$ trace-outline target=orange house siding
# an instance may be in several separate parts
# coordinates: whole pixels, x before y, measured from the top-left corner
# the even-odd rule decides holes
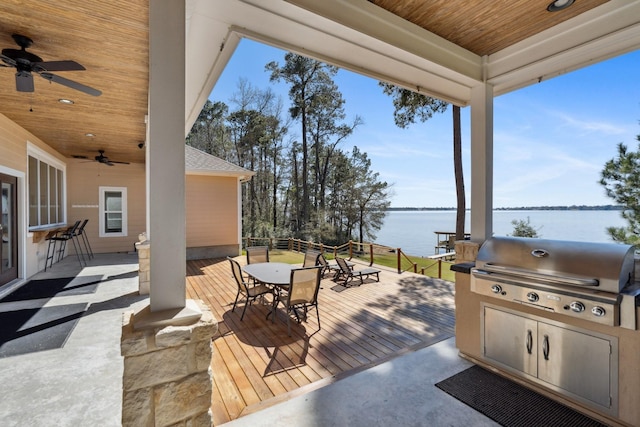
[[[97,253],[130,252],[135,250],[134,244],[138,241],[138,235],[146,230],[145,165],[137,164],[109,166],[90,160],[69,159],[67,167],[67,193],[68,223],[72,224],[78,220],[89,219],[86,229],[93,251]],[[127,187],[127,236],[117,237],[99,237],[99,190],[100,186],[117,187]]]
[[[238,179],[234,177],[220,177],[201,175],[186,175],[186,230],[187,248],[192,248],[191,253],[195,252],[195,248],[209,248],[210,256],[237,255],[239,250],[239,236],[238,223],[239,219],[238,204]],[[198,256],[187,254],[192,259]]]

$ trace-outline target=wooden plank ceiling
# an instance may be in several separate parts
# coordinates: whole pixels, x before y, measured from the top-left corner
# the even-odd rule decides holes
[[[67,71],[53,73],[100,90],[103,95],[94,97],[35,76],[35,91],[31,93],[17,92],[13,68],[0,67],[0,112],[41,139],[66,156],[82,155],[93,158],[101,148],[113,160],[144,163],[144,152],[137,145],[145,141],[148,86],[148,0],[117,0],[107,1],[85,0],[0,1],[0,48],[18,48],[10,35],[20,34],[30,37],[35,43],[27,50],[42,57],[44,61],[73,60],[86,67],[86,71]],[[564,11],[552,13],[545,11],[550,0],[502,0],[480,1],[458,0],[369,0],[374,4],[449,40],[479,55],[491,54],[603,3],[608,0],[577,0],[574,5]],[[57,101],[62,98],[74,100],[74,105],[63,105]],[[87,132],[96,136],[87,138]]]
[[[490,55],[609,1],[607,0],[579,0],[564,10],[553,12],[546,11],[552,0],[488,0],[484,1],[474,0],[368,0],[376,5],[464,48],[480,56]]]
[[[19,124],[66,156],[83,155],[92,158],[103,148],[112,160],[144,163],[144,150],[140,150],[136,145],[145,141],[148,85],[148,0],[121,0],[99,1],[73,0],[52,1],[44,0],[0,1],[0,48],[19,49],[11,35],[17,33],[33,39],[33,45],[26,50],[39,56],[45,61],[74,60],[85,67],[86,71],[65,71],[52,73],[100,90],[103,95],[95,97],[46,80],[34,74],[35,92],[29,93],[16,91],[15,68],[0,68],[0,112]],[[62,98],[73,100],[74,105],[63,105],[57,101]],[[86,137],[86,133],[93,133],[95,137]]]

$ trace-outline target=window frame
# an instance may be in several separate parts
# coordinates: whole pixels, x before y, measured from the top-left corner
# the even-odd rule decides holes
[[[117,187],[99,186],[99,237],[124,237],[128,236],[128,224],[127,191],[127,187]],[[119,211],[122,215],[122,226],[120,232],[108,232],[106,229],[106,225],[105,214],[109,212],[106,208],[105,203],[105,194],[108,192],[121,192],[121,210]]]
[[[27,226],[29,231],[36,231],[65,225],[67,220],[67,213],[66,204],[67,200],[66,171],[66,164],[47,152],[28,141],[27,146],[26,200],[27,206]],[[32,222],[32,208],[31,201],[33,188],[35,188],[37,193],[35,197],[36,204],[35,211],[37,217],[36,221],[37,225],[30,225]],[[41,173],[42,169],[42,165],[47,165],[46,190],[46,196],[41,194],[43,184]],[[48,221],[43,223],[42,216],[45,211],[50,218],[52,211],[52,207],[59,216],[55,222]],[[36,182],[32,184],[32,172],[30,162],[31,157],[36,161],[36,167],[35,176]],[[54,170],[53,177],[55,178],[57,188],[53,189],[50,184],[50,180],[52,175],[52,169]],[[57,200],[51,201],[51,191],[54,191]],[[43,197],[47,199],[45,210],[43,211],[43,207],[42,203]]]

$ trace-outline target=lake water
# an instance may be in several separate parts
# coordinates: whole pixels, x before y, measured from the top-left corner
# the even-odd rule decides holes
[[[549,239],[600,242],[612,242],[605,229],[612,226],[617,227],[625,226],[626,222],[621,217],[621,211],[611,210],[552,211],[548,210],[499,210],[493,212],[493,233],[497,236],[513,235],[513,220],[530,220],[531,226],[538,230],[539,237]],[[456,211],[388,211],[384,224],[377,234],[376,243],[402,249],[406,253],[423,256],[434,254],[436,239],[435,231],[455,231]],[[465,232],[470,232],[470,215],[467,211]]]

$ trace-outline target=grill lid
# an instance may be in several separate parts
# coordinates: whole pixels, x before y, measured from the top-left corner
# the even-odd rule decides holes
[[[610,243],[581,242],[513,237],[491,237],[480,247],[476,261],[476,268],[487,271],[493,271],[516,276],[552,281],[556,280],[565,285],[594,287],[601,291],[618,293],[628,284],[634,281],[633,275],[634,267],[634,246]]]

